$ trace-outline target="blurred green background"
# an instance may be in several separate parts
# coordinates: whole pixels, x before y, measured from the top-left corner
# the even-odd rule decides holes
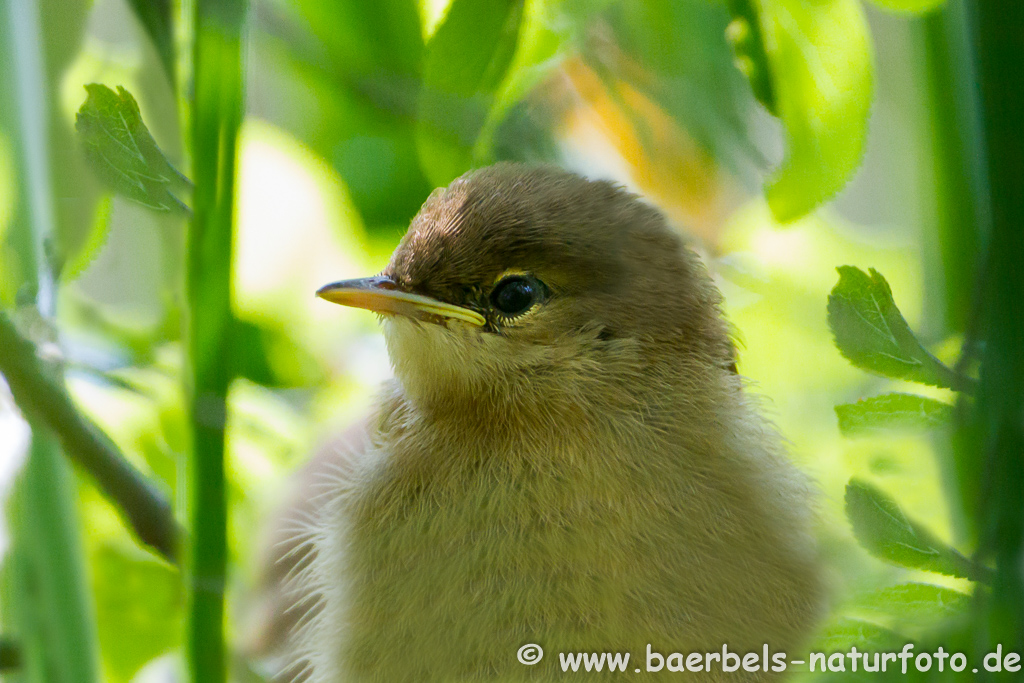
[[[972,537],[951,499],[948,428],[847,439],[840,434],[833,406],[912,385],[859,371],[838,354],[826,318],[826,302],[840,264],[876,269],[887,278],[899,307],[926,347],[949,364],[956,363],[968,313],[979,237],[969,221],[977,192],[976,112],[959,91],[971,81],[961,3],[864,3],[848,1],[731,3],[708,0],[541,0],[485,2],[432,0],[258,0],[250,5],[243,35],[244,117],[239,136],[231,295],[235,316],[226,441],[228,571],[226,632],[233,680],[262,680],[276,664],[248,656],[247,641],[258,620],[270,528],[297,485],[289,477],[321,446],[360,418],[390,367],[373,315],[329,305],[312,295],[325,282],[377,273],[427,194],[472,166],[505,159],[554,163],[591,177],[614,179],[658,205],[704,257],[723,293],[741,346],[739,368],[789,441],[791,457],[821,487],[818,532],[834,589],[833,612],[822,632],[854,642],[874,627],[919,636],[933,626],[937,612],[878,608],[878,591],[914,580],[970,593],[970,581],[886,564],[857,545],[844,512],[844,488],[854,476],[872,482],[944,541],[970,551]],[[191,3],[114,0],[4,0],[4,112],[0,130],[0,304],[15,313],[33,301],[16,235],[31,177],[24,165],[24,87],[39,99],[53,219],[44,264],[56,273],[56,315],[33,340],[53,346],[77,404],[170,499],[184,523],[190,446],[185,341],[188,218],[179,210],[155,211],[113,194],[88,165],[73,124],[89,83],[123,86],[136,97],[146,124],[172,164],[192,178]],[[83,550],[86,610],[95,617],[98,681],[166,681],[169,671],[182,670],[187,588],[178,569],[139,545],[86,473],[75,470],[74,503]],[[7,491],[28,447],[28,430],[8,393],[0,391],[0,466]],[[38,53],[41,81],[25,86],[25,46]],[[952,391],[916,387],[912,391],[951,401]],[[171,18],[164,32],[143,23],[146,16]],[[741,21],[753,7],[759,12],[759,29]],[[34,33],[25,34],[24,13],[38,15]],[[10,680],[32,680],[22,667]]]

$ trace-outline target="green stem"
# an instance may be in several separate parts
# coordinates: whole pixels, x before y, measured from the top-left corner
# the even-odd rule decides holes
[[[973,81],[971,62],[963,36],[963,0],[948,0],[945,4],[922,17],[915,25],[919,31],[923,48],[922,70],[926,88],[926,131],[930,138],[933,186],[929,198],[937,245],[936,287],[929,287],[928,291],[941,293],[941,301],[936,301],[934,323],[944,334],[965,333],[972,308],[981,247],[976,196],[979,192],[979,169],[975,157],[978,151],[976,105],[970,85]]]
[[[984,148],[988,177],[989,253],[986,295],[983,302],[986,315],[985,340],[974,429],[978,436],[973,445],[984,458],[985,475],[979,534],[983,550],[995,557],[996,569],[987,621],[989,641],[1001,643],[1005,650],[1019,650],[1024,644],[1024,578],[1019,567],[1024,552],[1024,354],[1024,236],[1024,137],[1019,133],[1024,114],[1024,90],[1021,86],[1021,71],[1024,67],[1024,4],[1016,0],[972,0],[976,28],[973,46],[977,62],[984,128]]]
[[[93,423],[80,413],[62,384],[49,376],[32,343],[17,333],[14,323],[0,311],[0,368],[19,407],[35,423],[46,426],[59,440],[69,458],[81,465],[95,480],[104,493],[119,509],[129,525],[141,540],[173,563],[176,559],[179,532],[169,503],[142,474],[133,468],[114,443]]]
[[[980,259],[984,248],[985,226],[979,225],[980,207],[983,203],[980,130],[977,95],[973,88],[976,79],[967,37],[964,0],[950,0],[911,24],[919,34],[922,49],[921,70],[925,86],[925,97],[921,107],[923,128],[928,138],[931,186],[927,194],[929,223],[925,245],[933,245],[926,261],[927,320],[932,324],[928,334],[943,338],[955,333],[964,337],[959,359],[950,371],[953,376],[966,377],[976,359],[981,307],[975,304],[984,285],[984,269]],[[972,447],[959,448],[962,432],[956,431],[951,441],[945,433],[933,435],[956,538],[975,548],[982,467]],[[977,393],[976,382],[966,381],[970,385],[959,398],[961,415],[971,406],[968,396]]]
[[[45,241],[54,235],[55,218],[52,197],[48,132],[47,128],[49,87],[43,63],[42,36],[39,25],[38,8],[33,0],[4,0],[5,45],[9,46],[5,61],[10,59],[5,77],[17,109],[10,124],[16,133],[13,137],[17,143],[21,184],[19,188],[19,227],[11,237],[19,257],[23,284],[29,287],[37,306],[45,318],[53,315],[53,280],[46,263]]]
[[[188,248],[189,351],[191,380],[190,413],[192,427],[190,592],[187,646],[189,678],[196,683],[218,683],[226,679],[224,635],[224,598],[227,557],[227,513],[224,458],[228,391],[231,378],[231,271],[237,141],[243,111],[242,32],[246,10],[246,0],[197,0],[195,8],[194,88],[195,96],[192,118],[194,213]]]
[[[21,643],[28,680],[40,683],[86,683],[97,680],[96,636],[91,605],[87,595],[81,540],[78,533],[75,484],[72,471],[53,440],[37,431],[33,423],[34,434],[28,459],[9,503],[13,541],[5,574],[4,599],[13,603],[5,605],[5,618],[13,617],[16,638]]]
[[[73,473],[50,434],[31,419],[32,439],[28,459],[10,500],[12,543],[4,573],[2,598],[5,624],[22,646],[25,680],[43,683],[90,683],[98,678],[97,639],[91,605],[86,588]],[[14,92],[3,120],[15,144],[20,185],[12,241],[24,287],[43,317],[51,321],[54,314],[54,281],[45,257],[45,244],[55,236],[50,147],[47,132],[49,87],[44,66],[38,8],[33,0],[0,0],[4,53],[0,61],[0,76],[8,87],[3,92]]]

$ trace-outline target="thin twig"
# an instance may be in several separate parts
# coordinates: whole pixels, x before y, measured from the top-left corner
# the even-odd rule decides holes
[[[129,463],[119,449],[99,427],[79,412],[64,386],[51,378],[36,352],[35,344],[20,335],[11,318],[0,311],[0,371],[6,379],[16,403],[22,411],[43,423],[57,436],[69,457],[92,475],[106,496],[118,506],[124,519],[142,541],[173,563],[177,562],[178,545],[181,534],[173,516],[171,505],[147,479]]]

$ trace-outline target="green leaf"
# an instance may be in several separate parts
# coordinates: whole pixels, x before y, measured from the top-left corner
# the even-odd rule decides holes
[[[729,5],[730,12],[733,18],[726,30],[726,38],[734,53],[734,65],[747,79],[755,96],[768,111],[777,116],[774,90],[771,81],[771,71],[760,31],[754,28],[758,24],[757,15],[751,0],[730,0]]]
[[[112,196],[108,194],[101,197],[96,207],[94,219],[84,242],[75,252],[71,260],[64,263],[60,273],[62,280],[69,281],[78,277],[92,262],[101,247],[105,244],[109,231],[113,205]]]
[[[610,0],[583,0],[558,4],[539,0],[524,2],[518,35],[518,43],[504,79],[495,92],[486,120],[476,140],[473,151],[474,163],[490,163],[496,159],[526,161],[551,161],[557,157],[552,140],[552,122],[546,120],[549,113],[542,108],[533,106],[527,97],[532,90],[550,76],[571,53],[580,32],[609,4]]]
[[[972,596],[955,590],[930,584],[918,583],[907,583],[888,587],[858,597],[851,607],[854,611],[868,616],[892,618],[901,623],[911,623],[932,627],[939,621],[964,614],[969,610]]]
[[[972,389],[973,380],[959,375],[932,356],[917,340],[895,303],[890,288],[884,277],[873,269],[866,273],[852,266],[838,267],[840,278],[828,297],[828,322],[840,353],[856,367],[887,377],[914,381],[930,385],[964,391]]]
[[[107,542],[96,549],[91,560],[93,591],[96,600],[100,646],[104,665],[110,681],[127,683],[141,667],[151,660],[178,645],[180,641],[184,600],[179,573],[175,569],[136,549]]]
[[[175,67],[174,44],[172,30],[172,9],[170,0],[129,0],[129,4],[140,22],[153,42],[169,81],[172,85],[175,81]]]
[[[873,0],[874,4],[887,10],[902,13],[926,13],[944,4],[945,0]]]
[[[130,93],[119,86],[116,93],[104,85],[90,84],[86,86],[88,97],[77,114],[76,127],[88,160],[99,177],[115,192],[129,199],[159,211],[188,210],[170,190],[187,188],[189,183],[167,160],[143,122],[138,105]]]
[[[861,400],[852,404],[843,404],[835,406],[840,432],[847,437],[855,437],[908,429],[930,429],[950,422],[952,418],[953,406],[943,402],[917,395],[901,393],[889,393]]]
[[[428,43],[418,110],[417,143],[421,164],[428,178],[436,185],[446,185],[473,165],[475,143],[486,123],[497,93],[515,53],[523,9],[523,0],[454,0],[444,20]]]
[[[851,644],[863,649],[883,647],[901,640],[905,642],[906,638],[895,632],[873,623],[847,617],[840,617],[823,628],[808,651],[830,653],[848,651]]]
[[[418,0],[381,0],[371,3],[360,0],[337,0],[329,3],[318,0],[296,0],[279,5],[278,11],[291,10],[297,15],[284,25],[289,28],[279,34],[279,38],[293,43],[287,57],[293,57],[309,50],[311,42],[324,47],[331,69],[337,69],[328,75],[357,86],[356,90],[372,98],[365,88],[393,87],[402,86],[404,81],[417,79],[422,65],[424,45]],[[261,30],[273,31],[282,27],[278,22],[262,22]],[[313,35],[308,36],[297,30],[301,26]]]
[[[836,194],[856,171],[863,155],[873,88],[872,48],[866,20],[859,0],[753,0],[765,53],[771,73],[771,89],[776,112],[785,127],[788,152],[766,189],[768,203],[777,221],[789,221],[799,218]]]
[[[416,139],[416,118],[424,53],[424,40],[418,0],[336,0],[295,0],[276,6],[283,13],[281,21],[260,22],[262,31],[274,38],[276,58],[267,60],[268,67],[262,75],[270,90],[302,112],[303,129],[318,132],[303,141],[340,172],[352,200],[369,232],[388,235],[400,225],[403,232],[432,189],[421,168]]]
[[[627,89],[634,89],[671,116],[711,159],[736,172],[761,156],[749,136],[749,108],[752,104],[747,83],[735,67],[735,56],[724,38],[728,35],[730,15],[723,3],[710,3],[705,0],[619,0],[610,5],[601,18],[612,30],[616,50],[606,50],[604,38],[595,40],[593,32],[583,35],[577,42],[583,45],[582,54],[587,64],[603,82],[605,93],[627,117],[630,126],[654,160],[665,154],[655,141],[649,115],[636,110],[631,102],[636,98],[625,96]]]
[[[898,504],[877,488],[863,481],[852,479],[846,487],[846,513],[857,539],[864,548],[877,557],[902,567],[925,570],[947,575],[975,580],[984,580],[988,573],[987,569],[974,563],[949,546],[940,541],[924,527],[908,518]]]
[[[234,354],[233,358],[235,375],[246,378],[255,383],[270,387],[305,387],[315,383],[321,379],[321,374],[316,360],[311,353],[295,342],[285,330],[269,324],[252,320],[235,320],[233,335]]]

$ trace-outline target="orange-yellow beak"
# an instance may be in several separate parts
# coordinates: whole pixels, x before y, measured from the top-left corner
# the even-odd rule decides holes
[[[337,282],[326,285],[317,291],[317,296],[327,301],[347,306],[366,309],[382,314],[397,314],[424,321],[438,323],[450,320],[457,320],[480,328],[486,324],[486,319],[475,311],[425,296],[402,291],[395,282],[386,277],[378,276]]]

